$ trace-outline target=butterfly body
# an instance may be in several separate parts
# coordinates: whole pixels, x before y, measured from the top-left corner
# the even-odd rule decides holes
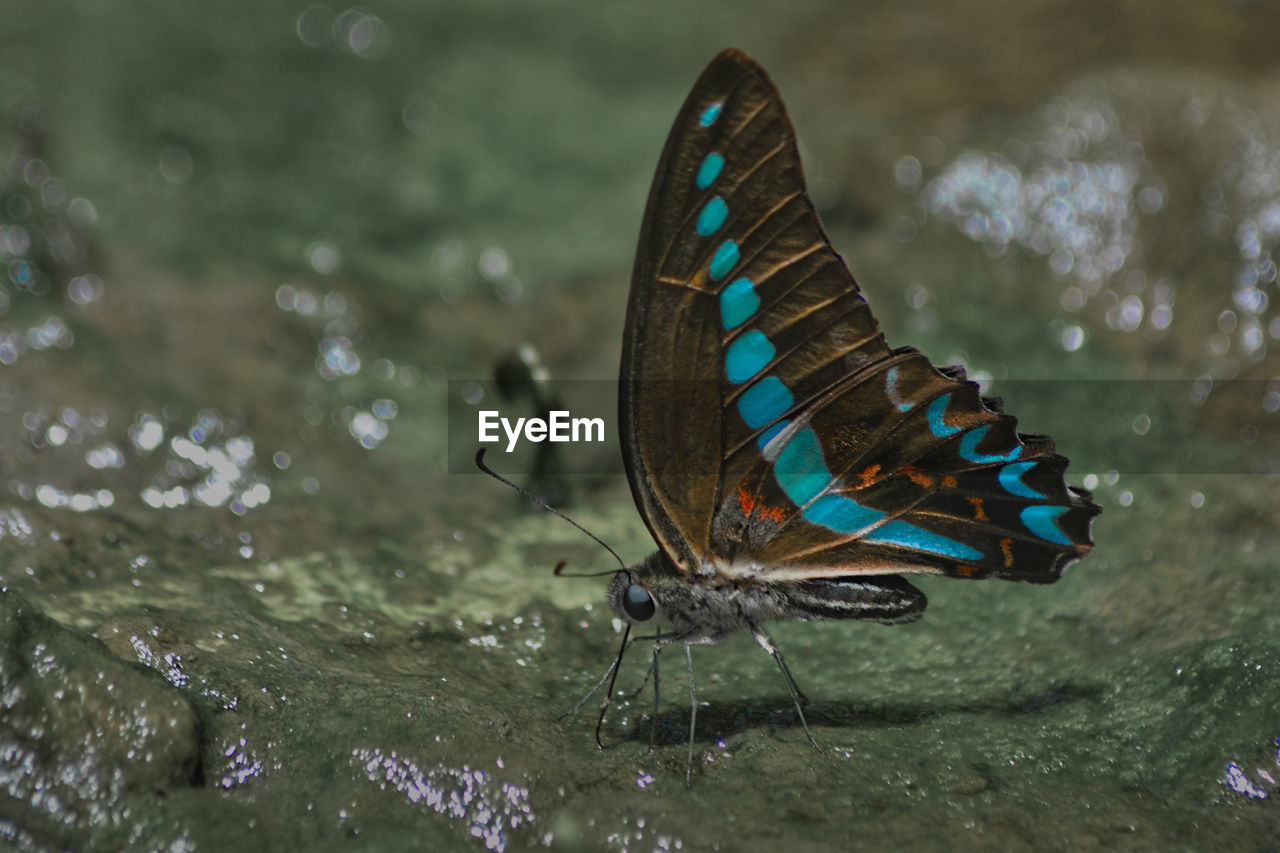
[[[827,579],[773,583],[713,576],[702,582],[692,580],[661,551],[656,551],[640,564],[616,575],[609,588],[608,601],[618,617],[637,622],[627,608],[627,590],[639,584],[653,601],[665,624],[665,643],[713,644],[740,630],[750,630],[767,621],[786,619],[861,619],[893,624],[916,620],[924,610],[925,595],[898,576]]]

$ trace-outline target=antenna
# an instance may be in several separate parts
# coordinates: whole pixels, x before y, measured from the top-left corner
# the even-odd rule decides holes
[[[480,470],[524,496],[541,508],[553,514],[572,525],[597,543],[612,555],[619,564],[620,569],[588,574],[568,574],[563,571],[565,564],[563,560],[558,563],[554,572],[555,576],[584,577],[591,577],[614,574],[618,571],[628,571],[624,562],[609,545],[581,525],[524,488],[498,474],[484,464],[483,458],[487,448],[481,447],[476,454],[475,463]]]

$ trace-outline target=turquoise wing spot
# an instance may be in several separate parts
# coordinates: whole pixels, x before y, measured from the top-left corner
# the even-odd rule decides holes
[[[715,252],[709,267],[709,275],[712,280],[720,280],[730,272],[739,260],[739,248],[735,241],[730,239],[724,241]]]
[[[705,128],[711,126],[719,117],[723,109],[723,102],[716,102],[705,108],[699,119],[699,124]]]
[[[959,452],[963,459],[978,464],[985,464],[999,462],[1011,462],[1019,456],[1021,451],[1021,445],[1017,445],[1006,454],[987,454],[979,453],[976,449],[989,429],[989,424],[969,431],[962,437]]]
[[[863,537],[863,541],[884,544],[895,545],[954,559],[975,561],[983,559],[983,554],[975,549],[961,542],[931,532],[906,522],[894,520],[885,524]]]
[[[1031,488],[1021,481],[1021,477],[1037,463],[1033,460],[1009,463],[999,470],[998,479],[1000,486],[1007,492],[1019,497],[1033,499],[1044,500],[1047,496]]]
[[[774,462],[774,476],[780,487],[797,506],[803,506],[816,497],[826,488],[832,478],[827,468],[819,439],[811,427],[806,427],[794,435],[779,452]]]
[[[807,520],[841,533],[852,533],[863,529],[883,519],[885,514],[881,511],[866,507],[847,497],[840,495],[824,495],[815,501],[802,512],[802,516]]]
[[[757,444],[760,450],[763,452],[772,439],[790,425],[791,421],[780,421],[762,433],[757,440]]]
[[[722,155],[711,151],[703,160],[696,175],[695,182],[698,189],[704,190],[712,185],[722,172],[725,161]]]
[[[749,387],[739,398],[737,404],[739,413],[750,428],[757,429],[770,424],[789,410],[795,401],[790,390],[776,376],[768,376]]]
[[[720,310],[723,327],[728,331],[747,321],[759,307],[760,301],[752,283],[748,278],[740,277],[724,288],[720,294]]]
[[[798,506],[809,504],[801,513],[806,520],[843,534],[856,533],[880,522],[886,517],[886,513],[871,507],[867,507],[844,495],[822,494],[832,481],[818,437],[811,427],[805,427],[793,436],[779,452],[773,466],[775,479],[791,501]],[[862,537],[865,542],[898,546],[954,559],[982,560],[983,554],[968,545],[902,521],[893,520],[884,524]]]
[[[733,342],[727,350],[725,358],[726,373],[730,382],[736,385],[743,384],[757,375],[770,363],[777,351],[765,335],[757,330],[750,330]]]
[[[1020,518],[1025,527],[1036,536],[1052,543],[1067,546],[1072,544],[1071,540],[1063,534],[1056,523],[1056,519],[1067,510],[1068,507],[1048,505],[1032,505],[1024,508],[1020,514]]]
[[[948,437],[960,431],[960,427],[953,427],[945,424],[944,415],[950,397],[950,393],[934,400],[927,409],[927,416],[929,428],[934,435],[940,438]]]
[[[886,394],[899,412],[906,412],[912,408],[912,403],[901,398],[898,392],[897,386],[898,376],[898,367],[894,366],[889,369],[886,374]]]
[[[710,236],[720,229],[726,220],[728,215],[727,205],[721,197],[715,196],[706,203],[700,213],[696,223],[696,231],[702,236]]]

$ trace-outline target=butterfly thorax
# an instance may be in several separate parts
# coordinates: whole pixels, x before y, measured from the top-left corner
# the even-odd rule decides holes
[[[631,584],[643,585],[656,603],[656,614],[665,626],[664,632],[685,642],[713,643],[736,631],[766,620],[795,616],[787,609],[785,595],[764,585],[748,582],[731,582],[722,576],[715,579],[692,578],[682,572],[663,551],[658,550],[636,566],[615,576],[609,590],[609,601],[616,615],[625,620],[634,622],[624,606],[624,597]]]

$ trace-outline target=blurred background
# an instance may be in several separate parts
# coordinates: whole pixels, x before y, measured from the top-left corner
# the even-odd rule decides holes
[[[0,777],[0,837],[19,849],[225,849],[233,845],[555,847],[594,849],[775,849],[779,841],[890,847],[1262,845],[1276,840],[1280,663],[1276,560],[1280,331],[1276,255],[1280,252],[1280,9],[1257,2],[709,3],[301,3],[135,4],[0,0]],[[808,695],[821,755],[810,750],[771,663],[746,641],[695,651],[700,701],[693,789],[684,789],[688,702],[677,662],[656,720],[648,697],[617,702],[598,752],[589,713],[556,722],[604,671],[618,638],[598,581],[553,579],[551,565],[605,571],[610,560],[576,531],[466,468],[474,446],[457,441],[495,391],[489,380],[525,346],[560,380],[615,380],[632,256],[649,184],[671,121],[704,64],[729,45],[751,52],[782,89],[799,135],[812,197],[892,343],[968,368],[1032,431],[1050,433],[1102,507],[1095,553],[1054,587],[931,581],[926,619],[902,628],[795,624],[773,632]],[[560,475],[554,487],[574,517],[635,562],[653,548],[617,466],[611,476]],[[619,683],[638,687],[648,655],[637,651]]]

